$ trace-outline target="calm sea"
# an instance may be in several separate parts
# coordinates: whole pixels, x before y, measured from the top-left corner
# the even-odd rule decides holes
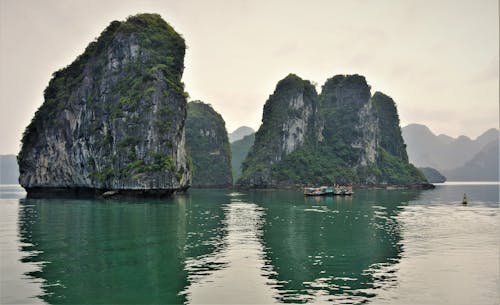
[[[386,304],[499,304],[499,183],[445,183],[429,191],[387,190],[356,190],[352,197],[305,198],[300,192],[284,191],[237,192],[226,190],[191,190],[189,194],[165,200],[43,200],[25,199],[25,192],[18,186],[0,186],[0,304],[55,303],[79,304],[84,303],[187,303],[267,304],[271,303]],[[464,192],[470,201],[466,207],[461,204]]]

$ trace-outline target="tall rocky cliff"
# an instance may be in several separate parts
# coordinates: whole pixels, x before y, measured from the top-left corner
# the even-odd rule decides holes
[[[193,172],[192,187],[227,187],[232,186],[233,182],[231,170],[231,155],[228,137],[224,121],[221,115],[214,110],[211,106],[200,101],[195,101],[188,103],[187,109],[186,132],[186,144],[191,156],[193,165]]]
[[[273,168],[277,165],[287,156],[299,148],[313,144],[321,135],[318,128],[319,118],[317,93],[313,85],[308,81],[303,80],[294,74],[290,74],[278,83],[274,92],[269,98],[264,106],[262,124],[255,136],[255,142],[243,165],[243,174],[240,180],[243,185],[260,186],[273,185],[279,183],[273,176]]]
[[[347,183],[362,184],[412,184],[426,181],[425,177],[412,165],[408,163],[408,159],[400,128],[396,105],[391,98],[378,91],[371,97],[370,87],[362,75],[337,75],[327,80],[319,97],[309,81],[305,81],[294,75],[290,75],[278,83],[275,91],[266,102],[264,107],[263,122],[256,135],[254,145],[243,165],[243,172],[238,184],[247,187],[266,187],[311,184]]]
[[[20,172],[19,182],[32,195],[49,192],[100,192],[110,190],[143,194],[169,194],[176,190],[188,188],[191,176],[185,148],[186,95],[181,79],[184,66],[185,43],[183,38],[157,14],[141,14],[129,17],[125,22],[113,21],[96,40],[90,43],[83,53],[70,65],[56,72],[44,92],[44,101],[23,134],[22,147],[18,157]]]

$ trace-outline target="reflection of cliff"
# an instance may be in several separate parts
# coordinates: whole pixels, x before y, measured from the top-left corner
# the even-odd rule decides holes
[[[230,204],[224,205],[225,217],[223,224],[227,233],[224,237],[223,244],[219,251],[215,251],[203,257],[197,257],[186,261],[186,268],[189,274],[190,284],[183,293],[187,294],[188,304],[237,304],[241,303],[254,304],[269,304],[274,302],[274,291],[270,285],[269,276],[269,271],[264,260],[264,250],[262,242],[263,209],[253,203],[241,202],[235,197]],[[200,270],[200,266],[215,266],[216,268]]]
[[[328,303],[348,301],[357,303],[377,294],[378,287],[386,287],[394,282],[394,275],[387,271],[398,262],[402,252],[400,227],[397,220],[401,205],[418,197],[420,193],[411,191],[359,191],[352,197],[305,198],[299,192],[254,192],[232,198],[218,190],[192,190],[190,194],[163,201],[152,201],[22,200],[19,212],[19,235],[26,256],[23,261],[40,264],[40,270],[27,275],[41,280],[44,293],[40,298],[49,303],[185,303],[208,300],[204,296],[222,295],[229,300],[237,300],[240,295],[269,301],[270,296],[279,301],[300,301],[311,300]]]
[[[317,201],[313,198],[300,198],[302,194],[285,192],[269,193],[251,193],[251,200],[266,209],[263,239],[268,261],[272,264],[272,268],[276,273],[275,278],[279,283],[279,301],[300,301],[313,300],[323,302],[354,300],[359,301],[371,297],[377,290],[370,290],[381,285],[380,281],[391,281],[390,274],[379,275],[387,266],[397,262],[402,251],[399,242],[401,238],[398,224],[395,217],[399,212],[398,206],[417,197],[419,192],[379,191],[358,191],[352,198],[334,197],[324,197]]]
[[[197,281],[198,276],[217,270],[225,266],[209,258],[217,256],[225,245],[224,240],[227,235],[227,231],[224,225],[225,219],[224,204],[229,203],[229,197],[219,190],[213,190],[205,189],[203,190],[190,190],[190,195],[186,197],[186,202],[189,207],[186,212],[186,218],[188,222],[189,231],[187,235],[187,240],[185,250],[185,256],[184,267],[187,273],[188,282]]]
[[[41,263],[40,270],[27,275],[43,280],[42,287],[45,294],[39,297],[49,303],[182,303],[186,301],[185,297],[179,294],[187,284],[187,274],[183,267],[186,256],[206,254],[214,249],[202,243],[199,237],[209,238],[218,232],[213,228],[220,228],[220,217],[216,217],[219,210],[218,205],[210,204],[210,196],[208,196],[207,208],[192,208],[200,202],[195,199],[178,196],[177,198],[165,201],[135,201],[126,202],[71,200],[22,200],[19,221],[20,240],[25,245],[22,250],[28,254],[22,261]],[[211,212],[206,214],[208,208]]]

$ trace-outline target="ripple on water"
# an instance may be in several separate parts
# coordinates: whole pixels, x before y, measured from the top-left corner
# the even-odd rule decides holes
[[[273,287],[279,285],[269,277],[275,271],[265,262],[264,248],[261,241],[264,209],[253,203],[234,201],[224,207],[225,217],[224,222],[227,234],[224,238],[223,246],[217,251],[203,257],[195,257],[186,259],[186,269],[188,273],[189,286],[182,292],[191,304],[204,303],[218,303],[233,304],[240,303],[243,295],[246,302],[260,304],[276,303]],[[205,266],[212,264],[217,261],[216,268],[209,269]]]
[[[9,282],[2,290],[1,303],[42,302],[29,297],[48,293],[47,303],[55,303],[63,298],[100,303],[113,303],[108,296],[94,293],[104,288],[111,296],[122,296],[123,300],[137,300],[149,298],[150,303],[166,302],[179,303],[273,303],[279,302],[353,304],[435,304],[437,299],[442,304],[494,304],[498,299],[499,242],[498,197],[495,186],[468,186],[469,206],[454,204],[457,194],[462,195],[462,186],[442,186],[433,191],[421,192],[399,191],[358,191],[351,199],[327,198],[311,200],[296,192],[228,193],[224,191],[193,190],[190,195],[162,204],[133,204],[118,202],[104,205],[102,201],[39,201],[2,199],[1,227],[2,275],[9,274]],[[92,266],[99,266],[93,275]]]
[[[404,250],[401,259],[393,273],[396,278],[395,286],[382,285],[375,303],[392,304],[396,299],[398,303],[431,304],[438,300],[443,304],[487,304],[498,297],[499,274],[490,270],[499,270],[498,209],[482,206],[471,207],[453,206],[419,206],[406,206],[397,217],[402,229],[402,238],[400,244]],[[382,274],[388,274],[390,270],[384,270]],[[426,293],[418,293],[419,290]]]

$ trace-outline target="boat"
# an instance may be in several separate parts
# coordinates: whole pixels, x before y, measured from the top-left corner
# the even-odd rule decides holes
[[[334,193],[332,194],[337,195],[342,195],[344,194],[344,190],[343,187],[337,186],[334,187]]]
[[[304,195],[309,196],[321,196],[325,194],[325,192],[320,189],[322,188],[308,187],[306,188],[304,188]]]
[[[335,190],[331,187],[326,186],[322,186],[321,185],[320,190],[323,194],[324,195],[333,195],[334,191]]]
[[[353,193],[353,189],[352,186],[346,186],[343,194],[345,196],[352,196],[354,192]]]
[[[332,187],[328,186],[314,187],[308,187],[304,188],[304,195],[309,196],[329,196],[333,195],[344,196],[351,196],[353,193],[352,186],[342,186],[336,185]]]

